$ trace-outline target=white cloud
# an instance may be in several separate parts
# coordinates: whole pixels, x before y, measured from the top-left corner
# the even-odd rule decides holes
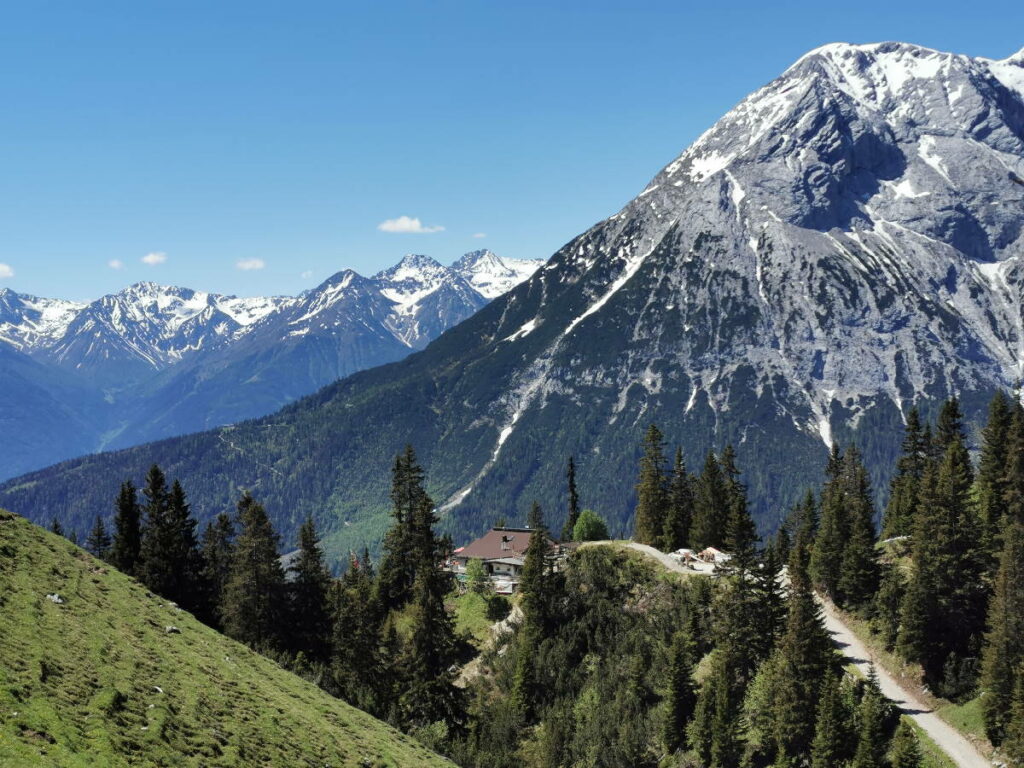
[[[243,271],[261,270],[265,267],[265,263],[262,259],[256,258],[250,258],[246,259],[241,259],[236,262],[236,268]]]
[[[117,259],[112,259],[108,261],[107,266],[112,269],[117,270],[121,270],[124,266],[124,261]]]
[[[419,218],[409,217],[404,215],[394,219],[389,219],[382,222],[377,226],[378,230],[391,233],[411,233],[426,234],[444,231],[445,227],[438,225],[434,225],[424,226]]]
[[[308,279],[312,277],[313,275],[313,271],[311,270],[306,270],[306,271],[301,272],[300,277],[304,279]]]
[[[160,252],[151,252],[141,258],[141,261],[146,264],[151,266],[161,264],[167,261],[167,257],[166,253]]]
[[[6,279],[13,278],[15,274],[13,268],[8,265],[4,263],[0,263],[0,279]]]
[[[486,233],[479,232],[473,234],[472,237],[477,239],[481,239],[487,237]]]

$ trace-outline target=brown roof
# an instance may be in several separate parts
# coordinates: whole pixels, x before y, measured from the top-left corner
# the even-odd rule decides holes
[[[534,532],[527,529],[493,528],[481,537],[467,545],[454,555],[457,557],[469,559],[476,558],[487,560],[498,558],[517,557],[524,556]]]

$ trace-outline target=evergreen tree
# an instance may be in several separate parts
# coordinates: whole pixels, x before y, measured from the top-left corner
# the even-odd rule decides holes
[[[644,451],[640,464],[640,469],[637,487],[637,505],[635,510],[633,539],[637,542],[657,547],[661,545],[665,523],[667,495],[663,437],[656,425],[651,424],[646,433],[644,440]]]
[[[921,424],[919,412],[915,405],[907,414],[901,457],[897,461],[896,470],[890,485],[890,497],[885,512],[883,526],[883,536],[887,538],[901,536],[909,536],[912,531],[914,516],[919,500],[919,487],[927,463],[929,447]]]
[[[290,616],[288,627],[288,639],[291,649],[296,653],[300,652],[313,661],[326,662],[329,656],[331,623],[328,601],[331,577],[324,561],[314,523],[308,516],[300,528],[298,540],[299,549],[296,559],[289,569],[292,577],[288,584]]]
[[[1008,764],[1014,768],[1024,767],[1024,668],[1018,668],[1015,675],[1015,681],[1013,697],[1006,728],[1005,738],[1002,745]]]
[[[453,586],[451,574],[443,570],[442,565],[451,547],[447,540],[435,537],[431,528],[436,521],[431,500],[424,495],[413,517],[412,526],[421,544],[413,550],[419,559],[415,570],[416,576],[413,592],[412,627],[403,665],[407,675],[406,685],[400,699],[403,721],[407,727],[421,727],[441,721],[451,728],[460,728],[464,721],[464,705],[462,691],[454,685],[453,669],[457,659],[457,646],[454,620],[445,607],[445,598]]]
[[[757,640],[755,647],[757,656],[762,658],[767,656],[774,647],[786,624],[787,610],[787,601],[783,586],[783,562],[780,558],[778,549],[774,546],[768,548],[761,559],[760,566],[755,572],[753,582],[754,599],[757,606],[756,620],[754,636]]]
[[[902,719],[893,737],[890,758],[891,768],[921,768],[923,758],[916,733],[913,728],[905,719]]]
[[[413,521],[419,510],[430,500],[424,489],[424,474],[411,445],[407,445],[403,453],[397,456],[393,465],[391,498],[394,523],[387,533],[382,544],[383,555],[380,566],[377,586],[382,604],[385,609],[398,608],[408,603],[412,597],[417,567],[419,562],[413,550],[417,547],[417,533],[414,529]]]
[[[1000,530],[1005,513],[1007,497],[1007,473],[1010,448],[1010,433],[1015,409],[1007,396],[1001,391],[997,391],[990,402],[987,421],[982,431],[982,443],[976,483],[976,495],[980,520],[982,526],[981,544],[986,554],[994,551],[996,538]]]
[[[1007,518],[1024,523],[1024,409],[1018,403],[1014,407],[1007,438],[1007,454],[1002,486],[1003,492],[1003,503],[1002,514]],[[994,541],[989,545],[994,549]]]
[[[563,527],[561,538],[564,541],[569,541],[573,539],[573,532],[580,514],[579,497],[576,484],[576,473],[574,457],[570,455],[568,463],[566,474],[568,497],[568,508],[566,521]]]
[[[64,536],[64,529],[62,525],[58,519],[54,517],[51,521],[50,527],[50,531],[55,534],[60,536]]]
[[[844,457],[842,502],[846,508],[847,530],[847,539],[843,547],[838,589],[844,605],[854,607],[862,607],[870,603],[877,590],[879,581],[879,568],[875,546],[874,509],[867,470],[860,460],[859,452],[852,445]]]
[[[397,637],[393,636],[382,643],[382,612],[376,598],[375,578],[369,557],[359,558],[351,554],[348,569],[332,590],[333,617],[331,670],[336,693],[348,702],[379,717],[388,716],[393,696],[391,675],[385,660],[397,657]]]
[[[838,677],[829,674],[823,682],[816,712],[813,741],[810,750],[811,768],[835,768],[843,765],[850,756],[850,742],[849,723],[852,715],[847,709],[840,691]]]
[[[535,499],[531,505],[530,511],[527,518],[527,527],[533,530],[535,530],[543,526],[543,517],[541,508],[539,503]]]
[[[534,712],[538,695],[538,675],[535,665],[537,649],[547,630],[553,601],[551,585],[552,575],[547,563],[548,545],[547,531],[541,518],[539,524],[532,534],[525,555],[518,588],[523,619],[519,634],[512,697],[514,708],[527,721]]]
[[[141,563],[139,577],[152,591],[192,611],[200,605],[203,590],[200,580],[201,563],[195,531],[196,524],[181,485],[176,481],[168,492],[164,473],[154,464],[148,473],[144,494],[147,500],[146,511],[146,524],[142,541],[140,556]]]
[[[247,491],[238,502],[237,513],[239,532],[236,539],[222,605],[221,619],[225,634],[258,650],[272,650],[280,647],[280,631],[285,614],[284,607],[285,576],[279,560],[278,538],[263,507]]]
[[[859,728],[857,746],[850,768],[887,768],[885,757],[886,736],[885,731],[886,705],[883,697],[877,686],[872,667],[870,680],[866,686],[858,712],[858,719]]]
[[[137,575],[142,539],[142,513],[138,502],[137,491],[131,481],[125,481],[121,485],[116,504],[113,541],[110,554],[110,562],[117,568],[128,575]]]
[[[736,678],[734,665],[738,660],[738,652],[729,646],[718,648],[713,656],[709,673],[700,688],[693,720],[688,729],[688,742],[702,763],[709,768],[737,768],[742,750],[740,735],[740,704],[742,689]]]
[[[667,496],[667,508],[663,537],[662,550],[669,552],[673,552],[688,545],[693,515],[693,491],[690,477],[687,471],[681,449],[677,448],[671,477],[669,481]]]
[[[843,461],[837,445],[834,443],[826,473],[826,482],[822,491],[820,519],[810,562],[810,571],[818,588],[832,599],[841,602],[839,586],[844,552],[849,535],[849,524],[843,489]]]
[[[796,547],[791,555],[789,566],[790,586],[789,608],[785,630],[775,653],[775,664],[778,671],[778,679],[774,691],[773,719],[775,726],[775,741],[779,754],[793,758],[809,753],[815,732],[813,720],[807,716],[817,706],[822,683],[828,675],[833,674],[834,652],[818,605],[815,599],[807,570],[809,557],[803,547]]]
[[[695,484],[694,503],[694,512],[690,535],[691,547],[699,551],[707,547],[724,548],[730,510],[730,499],[729,490],[721,466],[713,453],[709,453],[705,461],[704,467]]]
[[[233,553],[235,530],[234,522],[228,514],[221,512],[212,522],[208,523],[203,533],[201,546],[202,580],[206,588],[206,599],[202,619],[212,626],[219,627],[219,620],[224,593],[230,570]]]
[[[86,549],[95,556],[101,559],[107,559],[111,545],[111,540],[101,517],[97,514],[94,525],[86,541]]]
[[[724,545],[730,554],[729,569],[736,573],[745,581],[755,571],[758,539],[756,526],[748,511],[745,487],[739,481],[739,471],[735,464],[735,454],[731,446],[727,446],[722,455],[721,465],[726,484],[728,501]]]
[[[668,689],[665,697],[666,711],[663,729],[663,743],[667,752],[673,753],[684,743],[687,725],[692,717],[696,701],[693,676],[692,641],[684,632],[675,632],[669,652]]]
[[[971,499],[971,465],[962,434],[948,442],[941,464],[931,466],[923,479],[921,502],[916,516],[913,540],[913,570],[904,601],[899,644],[906,655],[922,664],[928,680],[943,696],[958,697],[968,692],[971,683],[961,673],[977,655],[986,602],[982,577],[984,567],[978,544],[978,522]],[[938,432],[956,432],[949,425],[957,420],[947,415],[947,426]],[[953,408],[944,406],[943,413],[949,413]]]
[[[1024,661],[1024,524],[1012,520],[1007,526],[993,595],[989,606],[988,627],[982,661],[982,703],[987,735],[994,745],[999,745],[1004,739],[1012,706],[1012,701],[1017,673]]]

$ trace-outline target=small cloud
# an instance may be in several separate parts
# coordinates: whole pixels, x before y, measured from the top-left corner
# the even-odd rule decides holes
[[[112,259],[107,262],[107,266],[111,269],[118,270],[123,269],[124,265],[123,261],[118,259]]]
[[[304,279],[308,279],[312,277],[313,275],[313,271],[311,270],[306,270],[306,271],[301,272],[300,277]]]
[[[236,268],[243,271],[261,270],[265,267],[265,263],[262,259],[256,258],[250,258],[246,259],[241,259],[236,262]]]
[[[472,237],[477,239],[481,239],[487,237],[486,233],[479,232],[473,234]]]
[[[161,264],[167,261],[167,254],[163,252],[151,252],[141,258],[141,261],[146,264],[152,266]]]
[[[377,225],[379,231],[393,233],[411,233],[426,234],[444,231],[445,227],[437,225],[424,226],[419,218],[414,218],[406,216],[399,216],[398,218],[386,220]]]
[[[15,274],[13,268],[8,265],[4,263],[0,263],[0,279],[6,279],[13,278]]]

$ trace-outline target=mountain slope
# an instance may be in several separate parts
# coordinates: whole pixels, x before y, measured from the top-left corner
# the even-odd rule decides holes
[[[232,765],[439,766],[451,764],[390,727],[332,697],[243,646],[220,635],[64,540],[0,509],[0,762],[5,766],[142,766],[146,765],[223,766]],[[64,603],[51,603],[46,594],[57,594]]]
[[[339,549],[379,534],[389,458],[407,441],[419,449],[447,524],[460,541],[502,514],[515,519],[537,498],[557,525],[562,513],[563,462],[574,453],[584,498],[624,531],[630,523],[636,452],[644,426],[653,419],[683,448],[691,468],[727,442],[734,442],[762,526],[771,529],[803,488],[818,480],[831,439],[859,441],[879,489],[898,446],[903,412],[914,401],[928,411],[938,399],[959,392],[970,415],[978,412],[994,388],[1010,386],[1021,375],[1024,179],[1024,52],[1001,62],[947,54],[897,42],[865,46],[835,44],[812,52],[729,112],[620,211],[570,242],[530,279],[404,361],[350,377],[265,419],[224,430],[81,460],[0,487],[0,502],[31,515],[53,509],[78,526],[113,496],[119,478],[141,476],[150,461],[160,461],[192,491],[204,516],[228,503],[237,486],[254,488],[285,530],[307,512],[318,515]],[[86,478],[94,491],[71,494]]]
[[[17,420],[8,420],[13,438],[8,447],[0,446],[0,480],[78,454],[126,446],[260,416],[355,371],[400,359],[485,305],[489,299],[470,283],[479,276],[488,291],[524,279],[537,262],[513,262],[514,269],[489,252],[476,252],[448,268],[425,256],[408,256],[396,266],[369,279],[345,269],[298,297],[238,298],[143,282],[85,305],[0,292],[0,350],[20,353],[35,362],[33,381],[8,390],[0,403],[18,414]],[[55,439],[46,424],[63,410],[73,415]],[[55,408],[45,408],[51,388],[64,386],[65,395]]]

